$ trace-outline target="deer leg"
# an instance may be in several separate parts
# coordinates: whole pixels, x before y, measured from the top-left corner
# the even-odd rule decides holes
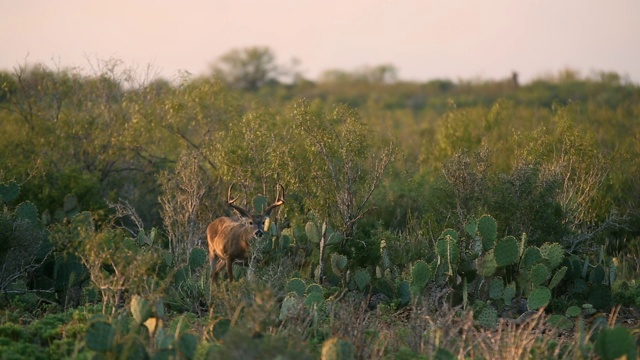
[[[229,276],[229,281],[232,282],[234,281],[233,271],[233,261],[230,260],[232,259],[227,259],[226,261],[227,265],[227,269]]]
[[[210,257],[210,261],[211,273],[210,272],[211,283],[217,283],[219,272],[223,267],[224,266],[224,262],[223,260],[218,258],[218,257],[215,253]]]

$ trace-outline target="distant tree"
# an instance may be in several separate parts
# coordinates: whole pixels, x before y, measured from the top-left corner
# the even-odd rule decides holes
[[[398,72],[395,66],[390,64],[383,64],[372,67],[365,66],[351,72],[338,69],[332,69],[322,72],[320,76],[320,82],[329,83],[351,83],[356,82],[374,84],[387,84],[396,82],[398,79]]]
[[[240,49],[234,49],[221,56],[213,66],[213,73],[233,87],[245,90],[254,91],[266,84],[273,81],[278,81],[278,78],[287,72],[284,68],[276,63],[276,57],[273,51],[267,47],[259,47],[257,46]]]

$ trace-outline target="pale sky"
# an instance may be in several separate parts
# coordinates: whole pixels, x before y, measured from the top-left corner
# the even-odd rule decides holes
[[[40,62],[51,67],[87,67],[90,61],[116,58],[133,67],[153,66],[164,78],[172,79],[181,69],[197,75],[205,74],[214,60],[231,49],[252,46],[268,46],[276,53],[278,62],[287,64],[294,57],[300,61],[300,68],[306,77],[314,79],[325,69],[355,70],[360,67],[391,63],[397,67],[400,79],[423,81],[439,78],[457,79],[503,79],[516,70],[524,82],[571,67],[586,76],[598,71],[614,71],[640,84],[640,0],[393,0],[176,0],[0,0],[0,70],[10,70],[19,64]]]

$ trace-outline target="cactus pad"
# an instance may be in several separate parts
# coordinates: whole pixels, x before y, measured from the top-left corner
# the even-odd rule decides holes
[[[252,202],[253,206],[253,207],[258,213],[262,213],[268,206],[268,200],[265,196],[261,195],[257,195],[259,196],[254,197]]]
[[[333,253],[332,252],[330,261],[331,265],[331,268],[334,274],[341,276],[346,268],[347,264],[347,257],[341,254]]]
[[[515,282],[510,282],[504,289],[503,296],[503,300],[505,304],[509,305],[512,301],[516,294],[516,289]]]
[[[298,300],[295,295],[291,294],[288,294],[284,299],[281,305],[280,311],[279,320],[283,321],[285,320],[297,309],[298,305]]]
[[[142,297],[138,295],[133,295],[131,300],[130,309],[135,321],[139,325],[144,323],[147,319],[153,315],[152,310],[152,306],[150,302]]]
[[[86,338],[85,339],[87,347],[92,350],[103,353],[108,351],[111,349],[115,336],[115,330],[111,324],[105,321],[97,321],[90,324],[87,330]]]
[[[489,215],[484,215],[478,220],[477,227],[478,232],[482,238],[483,242],[483,246],[486,251],[493,248],[497,235],[497,224],[494,218]]]
[[[502,278],[498,277],[491,279],[490,283],[489,284],[489,297],[494,300],[502,299],[504,295],[505,287]]]
[[[323,298],[322,292],[313,291],[313,292],[307,294],[304,301],[304,305],[311,308],[316,306],[320,306],[324,301],[324,296]]]
[[[305,292],[306,286],[305,281],[299,278],[294,278],[289,280],[287,284],[286,289],[287,293],[291,293],[292,292],[298,295],[299,296],[303,296]]]
[[[449,236],[455,240],[456,242],[459,240],[459,236],[457,232],[455,230],[451,229],[445,229],[441,234],[439,238],[440,239],[444,239],[448,236]]]
[[[0,184],[0,201],[7,203],[14,201],[19,195],[20,191],[20,187],[18,183],[12,180],[6,183]]]
[[[498,318],[497,311],[494,307],[490,306],[484,306],[480,311],[477,317],[478,322],[481,327],[488,329],[493,329],[497,326],[498,322]]]
[[[530,310],[535,310],[547,306],[551,298],[551,292],[548,288],[544,287],[540,287],[533,290],[529,295],[527,300],[528,306]]]
[[[447,234],[445,237],[437,241],[436,246],[437,252],[440,259],[440,264],[445,264],[449,268],[445,271],[452,276],[455,268],[460,260],[460,248],[456,239],[451,236]]]
[[[466,224],[465,225],[465,230],[468,235],[472,237],[473,237],[476,235],[477,229],[478,228],[477,221],[473,218],[471,218],[469,222]]]
[[[529,273],[529,281],[535,286],[540,286],[550,278],[550,272],[547,266],[543,262],[538,264],[534,265],[531,269]]]
[[[313,283],[313,284],[308,285],[305,291],[305,295],[306,293],[307,295],[315,292],[322,294],[323,292],[323,291],[322,287],[318,284]]]
[[[15,217],[26,220],[32,223],[36,223],[38,220],[38,211],[35,205],[29,201],[25,201],[17,206],[15,210]]]
[[[494,255],[493,248],[479,258],[478,265],[478,271],[482,276],[487,277],[491,276],[496,272],[497,266]]]
[[[558,330],[563,331],[569,331],[573,329],[574,325],[573,321],[567,317],[563,315],[557,314],[553,314],[555,315],[551,315],[547,320],[547,323],[552,327]]]
[[[213,325],[211,329],[211,334],[215,340],[220,341],[228,332],[230,328],[231,324],[231,320],[227,318],[221,318],[216,321]]]
[[[549,284],[549,288],[552,289],[560,283],[564,277],[567,272],[568,268],[564,266],[559,269],[556,272],[553,276]]]
[[[578,317],[581,313],[582,312],[580,307],[576,306],[570,306],[565,312],[565,316],[570,317]]]
[[[344,236],[342,233],[338,232],[334,232],[328,237],[326,245],[336,245],[340,244],[344,240]]]
[[[543,258],[539,248],[534,246],[530,246],[532,247],[527,247],[524,251],[520,265],[520,268],[524,270],[529,270],[535,265],[543,261]]]
[[[180,335],[178,340],[177,347],[181,356],[177,358],[191,359],[195,359],[196,350],[198,346],[198,338],[194,334],[188,333],[184,333]]]
[[[637,349],[636,340],[630,330],[623,327],[614,327],[616,328],[606,329],[600,332],[595,343],[595,349],[597,354],[604,360],[610,360],[623,358],[630,359],[637,359]]]
[[[542,256],[549,264],[552,270],[556,268],[561,264],[564,257],[564,250],[560,244],[556,243],[545,243],[540,247],[540,251]]]
[[[513,236],[509,236],[504,238],[497,241],[495,245],[494,252],[496,262],[497,266],[502,267],[515,264],[519,261],[519,249],[517,240]]]
[[[320,231],[315,223],[311,221],[309,221],[305,226],[305,232],[309,241],[310,241],[314,243],[319,243],[320,242],[320,238],[321,236]]]
[[[359,269],[353,274],[353,279],[359,290],[363,291],[369,285],[371,280],[371,276],[367,270],[363,269]]]
[[[411,271],[411,286],[417,290],[421,292],[430,280],[432,275],[430,266],[426,262],[419,260],[412,266]]]
[[[206,251],[200,248],[193,248],[190,253],[188,261],[189,265],[189,267],[193,270],[201,267],[205,264],[207,259],[207,255]]]

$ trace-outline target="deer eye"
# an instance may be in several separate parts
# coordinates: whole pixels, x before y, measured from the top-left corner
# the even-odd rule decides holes
[[[253,221],[249,221],[249,225],[253,225]]]

